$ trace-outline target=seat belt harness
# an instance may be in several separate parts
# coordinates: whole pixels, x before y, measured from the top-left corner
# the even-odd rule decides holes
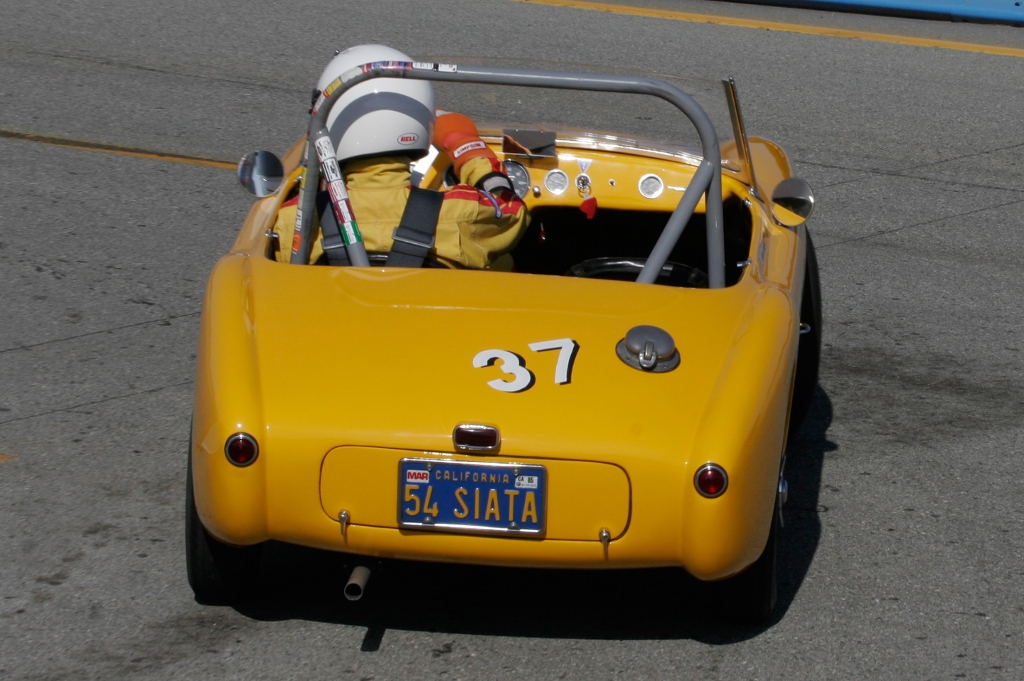
[[[394,242],[387,258],[386,267],[406,267],[417,268],[422,267],[430,249],[434,247],[436,227],[444,198],[444,193],[410,186],[410,194],[399,225],[393,232],[392,237]]]
[[[322,237],[321,244],[329,265],[334,266],[347,266],[351,264],[331,202],[329,191],[319,191],[316,198],[316,206],[319,217]]]

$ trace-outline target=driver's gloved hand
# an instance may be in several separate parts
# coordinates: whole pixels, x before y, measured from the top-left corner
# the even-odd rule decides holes
[[[474,158],[484,157],[496,161],[496,156],[480,137],[475,124],[469,117],[458,113],[449,113],[436,118],[432,141],[433,145],[448,156],[453,165],[456,176],[461,177],[462,166],[468,161]]]

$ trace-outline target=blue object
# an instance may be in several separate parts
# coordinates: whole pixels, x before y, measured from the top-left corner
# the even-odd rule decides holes
[[[754,4],[814,8],[853,12],[885,14],[889,15],[1019,25],[1024,25],[1024,0],[821,0],[746,0]]]
[[[406,529],[433,530],[479,534],[495,534],[540,537],[545,532],[547,472],[543,466],[533,465],[412,459],[402,459],[399,468],[399,496],[398,503],[399,525]]]

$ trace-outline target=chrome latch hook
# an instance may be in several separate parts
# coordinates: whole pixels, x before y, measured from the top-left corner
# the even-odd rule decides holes
[[[642,369],[648,370],[654,367],[657,363],[658,357],[655,351],[655,344],[651,341],[646,341],[644,348],[638,356],[638,362]]]

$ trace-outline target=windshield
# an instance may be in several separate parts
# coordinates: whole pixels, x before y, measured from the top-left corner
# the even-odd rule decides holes
[[[559,145],[592,148],[638,149],[655,155],[668,154],[696,165],[702,156],[700,141],[693,124],[674,105],[652,96],[474,84],[434,83],[437,105],[442,110],[457,111],[473,118],[483,135],[496,134],[508,127],[541,128],[557,132]],[[743,169],[733,141],[735,136],[728,102],[722,81],[582,64],[523,59],[494,59],[449,55],[416,57],[425,61],[468,65],[558,71],[577,71],[653,77],[666,81],[692,96],[710,116],[720,140],[724,167],[737,173]]]

